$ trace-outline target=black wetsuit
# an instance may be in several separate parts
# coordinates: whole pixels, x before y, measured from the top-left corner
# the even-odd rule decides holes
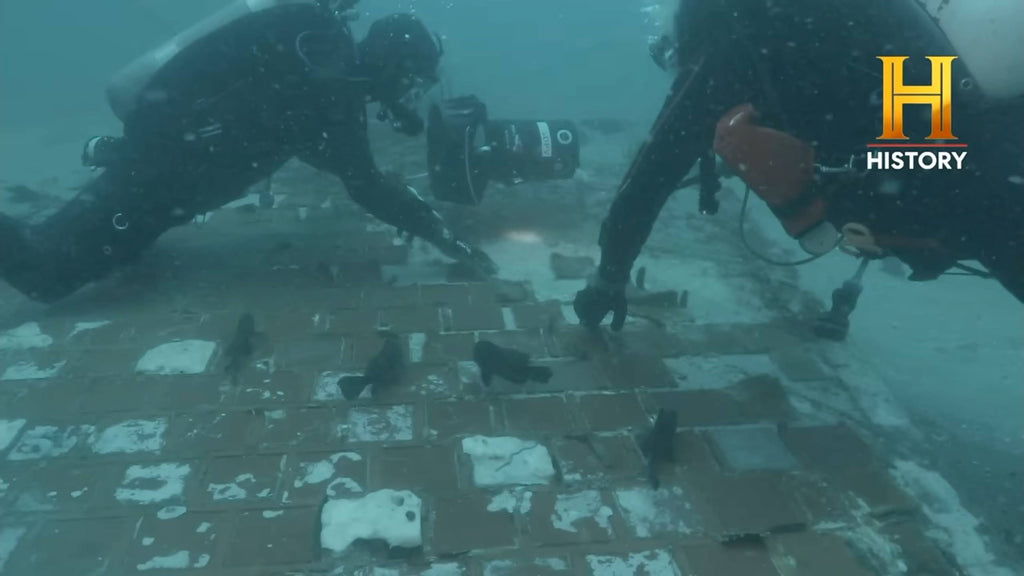
[[[945,36],[927,14],[911,1],[869,0],[858,2],[814,0],[682,0],[677,17],[680,70],[650,137],[625,178],[602,226],[600,277],[609,284],[623,284],[665,201],[712,143],[717,120],[735,105],[751,101],[763,114],[759,123],[787,132],[815,146],[818,163],[841,165],[881,134],[881,55],[906,55],[905,83],[929,84],[932,72],[925,56],[956,54]],[[942,249],[909,245],[892,250],[914,270],[914,281],[934,278],[960,260],[978,259],[1016,297],[1024,301],[1024,167],[1024,99],[994,103],[984,102],[968,78],[961,60],[954,63],[953,133],[969,145],[966,171],[892,172],[903,181],[898,194],[880,192],[869,171],[861,181],[830,192],[828,218],[838,227],[850,222],[864,223],[876,234],[938,241]],[[918,135],[908,121],[907,136],[926,137],[929,123],[922,119]]]
[[[3,278],[27,295],[43,302],[59,299],[133,259],[170,228],[242,196],[248,187],[266,178],[293,157],[341,178],[352,198],[374,216],[409,233],[434,241],[448,241],[441,219],[421,198],[399,181],[384,176],[375,166],[367,138],[366,87],[355,75],[356,47],[345,25],[312,3],[283,4],[241,17],[195,41],[172,57],[149,79],[124,122],[124,158],[107,167],[53,217],[29,228],[4,215],[0,234],[0,272]],[[296,45],[312,46],[304,59]]]

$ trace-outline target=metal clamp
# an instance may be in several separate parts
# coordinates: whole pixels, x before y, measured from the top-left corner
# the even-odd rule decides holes
[[[841,229],[842,237],[840,248],[843,252],[852,255],[867,258],[876,258],[881,257],[885,254],[885,250],[877,245],[877,243],[871,231],[865,225],[858,223],[853,222],[845,224]]]
[[[835,174],[857,172],[861,172],[855,166],[855,162],[858,157],[856,154],[851,154],[846,164],[842,166],[834,167],[821,164],[814,164],[814,167],[817,173],[822,174]]]

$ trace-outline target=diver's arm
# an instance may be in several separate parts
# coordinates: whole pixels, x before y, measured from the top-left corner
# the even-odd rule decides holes
[[[702,108],[700,90],[694,90],[694,81],[703,74],[695,72],[678,76],[644,146],[635,157],[601,226],[600,238],[601,260],[596,277],[589,280],[587,286],[576,294],[573,305],[581,324],[595,330],[608,314],[612,313],[611,330],[622,330],[627,314],[626,286],[634,262],[650,234],[654,223],[668,198],[683,178],[711,145],[715,116],[701,117]]]
[[[706,64],[678,76],[644,146],[636,157],[625,177],[602,225],[599,242],[602,252],[598,275],[602,282],[615,286],[621,286],[628,282],[632,265],[649,236],[656,220],[667,199],[698,160],[711,148],[715,123],[730,102],[712,102],[704,85],[707,81],[708,68]]]
[[[323,139],[299,156],[301,160],[318,169],[334,174],[342,179],[351,198],[378,219],[399,229],[402,233],[424,239],[432,244],[448,257],[467,264],[482,274],[489,275],[497,273],[497,266],[483,251],[458,239],[447,226],[440,215],[397,175],[385,175],[376,167],[370,147],[366,126],[365,109],[361,108],[358,113],[350,114],[348,122],[336,122],[325,128]]]
[[[440,239],[445,229],[442,219],[413,189],[403,183],[399,176],[386,176],[377,167],[371,151],[366,126],[365,112],[358,115],[358,119],[328,128],[322,142],[300,155],[300,159],[316,168],[336,175],[343,181],[351,198],[375,217],[407,233],[433,241]]]

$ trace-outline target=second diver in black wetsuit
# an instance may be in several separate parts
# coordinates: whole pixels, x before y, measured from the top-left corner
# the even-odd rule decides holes
[[[407,234],[423,238],[449,256],[489,275],[497,269],[485,253],[457,239],[439,216],[410,186],[377,170],[368,142],[366,104],[376,101],[398,130],[415,136],[424,125],[411,107],[411,98],[434,84],[442,51],[439,40],[414,16],[397,13],[374,22],[363,40],[355,43],[344,16],[325,0],[270,0],[258,3],[238,1],[131,64],[111,83],[107,98],[125,128],[122,138],[99,137],[88,141],[84,160],[104,170],[53,216],[33,226],[0,214],[0,277],[34,300],[52,303],[136,258],[165,231],[242,196],[248,187],[270,176],[293,156],[342,179],[350,196],[370,213]]]
[[[716,152],[771,208],[788,233],[813,255],[823,253],[839,244],[841,229],[849,240],[852,223],[868,233],[878,254],[894,255],[912,268],[911,280],[932,280],[965,260],[977,260],[1019,300],[1024,300],[1024,117],[1024,97],[987,97],[962,59],[953,60],[951,84],[956,136],[971,146],[964,171],[864,171],[864,148],[882,133],[882,68],[877,56],[905,54],[904,82],[909,85],[929,85],[932,71],[926,56],[956,54],[948,36],[915,0],[869,0],[858,2],[831,0],[681,0],[676,18],[676,38],[651,49],[660,65],[674,67],[678,76],[646,143],[635,158],[602,225],[599,239],[602,255],[598,273],[576,297],[574,307],[582,324],[596,327],[611,312],[613,329],[620,329],[627,315],[624,291],[632,267],[664,203],[698,161],[713,169]]]

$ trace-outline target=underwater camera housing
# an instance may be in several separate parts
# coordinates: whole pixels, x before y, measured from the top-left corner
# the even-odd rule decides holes
[[[428,174],[433,195],[439,200],[474,206],[480,203],[487,184],[492,180],[511,185],[527,182],[546,181],[572,178],[579,165],[579,135],[573,123],[568,121],[488,120],[486,106],[474,96],[461,96],[432,105],[428,116],[427,135]]]

